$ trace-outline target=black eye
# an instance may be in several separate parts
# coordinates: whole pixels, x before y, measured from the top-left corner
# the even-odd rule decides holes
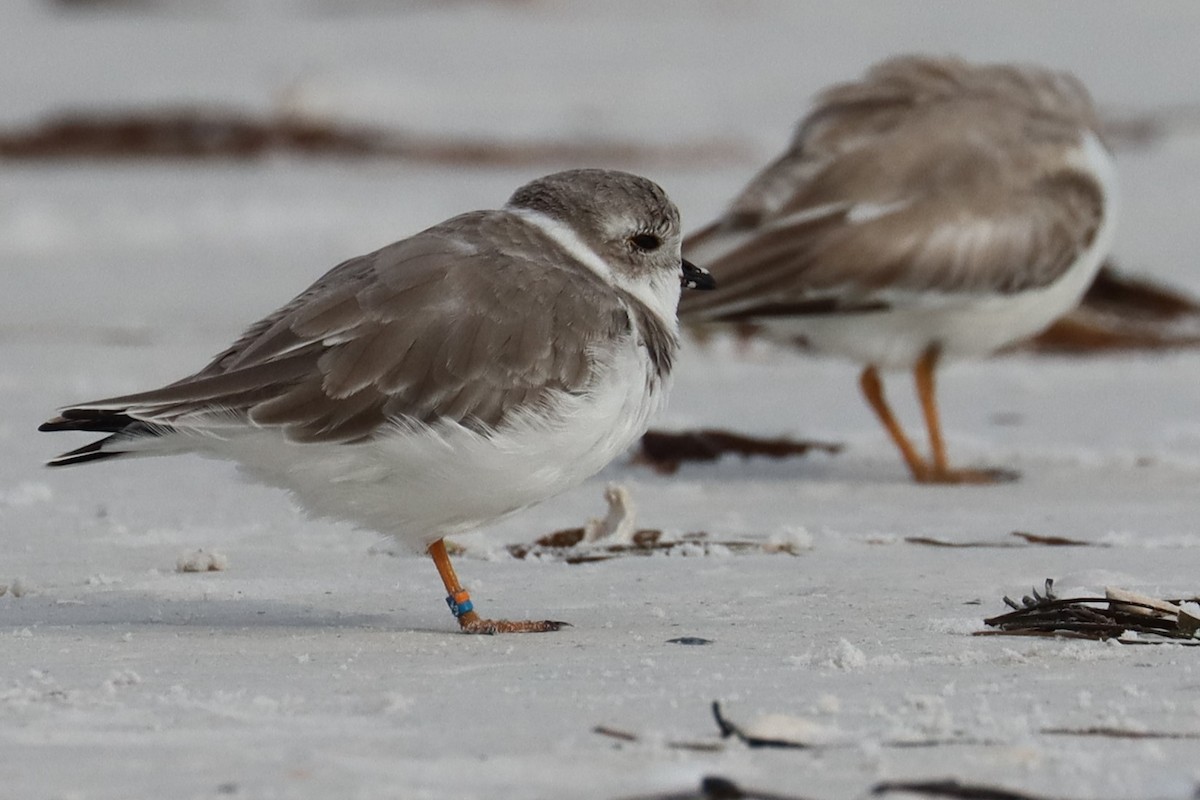
[[[631,237],[630,242],[637,248],[644,251],[652,251],[658,249],[662,243],[658,236],[652,234],[644,233]]]

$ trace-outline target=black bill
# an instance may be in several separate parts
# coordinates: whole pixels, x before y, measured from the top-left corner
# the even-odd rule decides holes
[[[712,275],[705,269],[697,266],[684,259],[682,261],[681,286],[686,289],[712,290],[716,288],[716,284]]]

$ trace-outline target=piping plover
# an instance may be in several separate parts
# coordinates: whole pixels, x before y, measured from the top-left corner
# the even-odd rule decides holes
[[[878,63],[861,80],[826,89],[801,123],[789,149],[754,178],[719,219],[686,239],[683,253],[706,264],[722,286],[720,294],[684,298],[679,312],[684,323],[750,326],[778,338],[803,341],[816,350],[845,356],[862,364],[861,389],[902,454],[915,479],[922,482],[984,482],[1000,477],[999,471],[958,470],[948,467],[935,396],[934,370],[942,359],[982,355],[1040,331],[1079,302],[1111,245],[1118,202],[1115,167],[1100,137],[1094,108],[1084,87],[1072,76],[1029,66],[973,65],[958,59],[906,56]],[[885,401],[879,369],[913,369],[933,454],[928,460],[911,444]]]
[[[287,490],[312,515],[354,522],[430,552],[444,582],[452,612],[467,632],[524,632],[556,630],[561,622],[484,620],[474,610],[449,561],[442,537],[476,528],[561,492],[600,470],[640,435],[665,398],[678,345],[676,310],[682,287],[712,288],[711,276],[681,258],[679,212],[659,186],[639,176],[604,170],[573,170],[550,175],[519,188],[502,209],[467,213],[336,267],[282,308],[257,323],[200,371],[160,389],[71,406],[39,429],[102,432],[110,435],[51,460],[52,467],[127,456],[189,452],[233,460],[249,478]]]

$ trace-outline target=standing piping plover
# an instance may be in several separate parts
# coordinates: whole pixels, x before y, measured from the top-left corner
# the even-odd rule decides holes
[[[1086,89],[1072,76],[1028,66],[973,65],[958,59],[907,56],[879,63],[859,81],[831,87],[819,96],[787,151],[755,177],[719,219],[686,239],[684,254],[707,264],[723,288],[717,296],[684,298],[679,313],[685,324],[751,326],[779,339],[801,340],[818,351],[841,355],[862,363],[861,389],[919,482],[986,482],[1002,476],[998,471],[950,469],[947,462],[935,394],[934,372],[941,359],[982,355],[1040,331],[1079,302],[1111,245],[1118,201],[1114,165],[1099,136],[1096,116]],[[912,445],[885,401],[879,369],[912,368],[933,454],[929,461]]]
[[[199,372],[153,391],[71,406],[39,429],[102,432],[109,436],[55,458],[52,467],[123,456],[189,452],[232,460],[253,480],[289,490],[307,513],[347,521],[428,550],[443,579],[452,611],[466,632],[531,632],[555,630],[563,623],[480,619],[450,564],[442,537],[476,528],[561,492],[597,472],[643,433],[650,417],[664,402],[678,345],[676,310],[682,287],[712,288],[711,276],[680,257],[679,212],[659,186],[639,176],[604,170],[574,170],[543,177],[518,189],[503,209],[466,213],[397,243],[340,264],[282,308],[254,325]]]

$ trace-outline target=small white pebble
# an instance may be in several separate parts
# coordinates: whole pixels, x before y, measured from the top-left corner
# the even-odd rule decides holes
[[[771,534],[763,547],[764,552],[771,553],[782,553],[797,555],[803,551],[812,550],[814,546],[813,536],[802,526],[785,526]]]
[[[14,597],[21,597],[31,593],[33,591],[33,587],[26,581],[23,578],[19,577],[14,579],[9,589]]]
[[[843,638],[830,648],[821,666],[831,667],[847,671],[856,671],[864,669],[869,661],[863,651],[856,647],[847,640]]]
[[[201,549],[193,552],[185,553],[178,558],[176,564],[176,572],[184,573],[193,572],[224,571],[228,565],[228,560],[226,556],[216,551],[208,552]]]

